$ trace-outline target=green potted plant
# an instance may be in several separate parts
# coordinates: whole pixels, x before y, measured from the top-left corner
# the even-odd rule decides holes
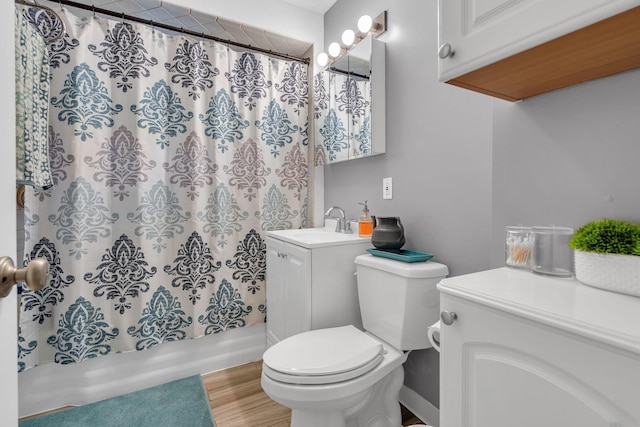
[[[630,222],[611,219],[601,219],[586,224],[576,231],[569,243],[570,247],[575,250],[574,258],[575,262],[575,275],[578,280],[588,285],[617,292],[633,295],[640,296],[640,226]]]

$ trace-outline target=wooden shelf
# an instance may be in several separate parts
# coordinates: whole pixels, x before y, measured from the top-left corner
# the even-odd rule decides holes
[[[584,28],[448,81],[447,83],[510,101],[516,101],[551,91],[640,67],[640,6],[627,11]]]

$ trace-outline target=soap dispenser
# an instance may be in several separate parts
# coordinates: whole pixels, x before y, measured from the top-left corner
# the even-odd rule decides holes
[[[369,214],[369,210],[367,205],[367,201],[365,199],[365,203],[358,203],[364,206],[363,210],[358,220],[358,231],[359,237],[370,237],[373,232],[373,220]]]

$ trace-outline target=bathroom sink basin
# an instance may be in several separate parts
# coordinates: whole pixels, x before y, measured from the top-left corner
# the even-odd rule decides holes
[[[271,231],[267,231],[267,235],[275,238],[309,248],[337,245],[360,243],[370,241],[370,237],[364,238],[359,237],[357,233],[348,234],[335,232],[333,227],[328,227],[318,228],[296,229]]]

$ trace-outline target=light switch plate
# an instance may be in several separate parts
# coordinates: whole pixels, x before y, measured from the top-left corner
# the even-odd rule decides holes
[[[390,177],[386,177],[388,178],[383,178],[383,199],[392,199],[392,178]]]

